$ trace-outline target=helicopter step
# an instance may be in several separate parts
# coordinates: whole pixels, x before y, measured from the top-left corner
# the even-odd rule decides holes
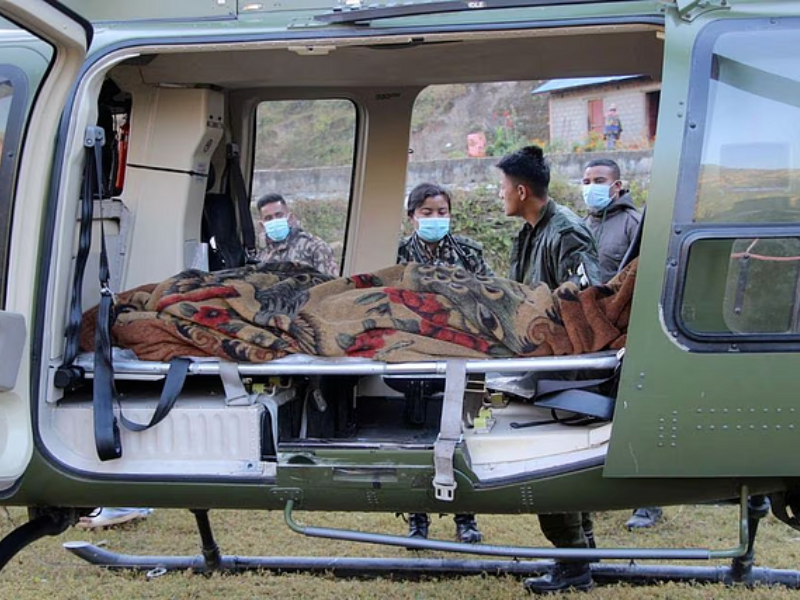
[[[644,548],[585,549],[531,548],[459,543],[363,532],[301,526],[292,519],[293,500],[288,501],[284,512],[287,524],[293,531],[309,536],[413,548],[503,557],[508,560],[490,559],[362,558],[332,557],[252,557],[222,555],[214,539],[207,510],[193,510],[202,542],[202,556],[146,556],[115,553],[86,542],[70,542],[63,545],[67,550],[91,564],[112,569],[130,569],[144,571],[152,578],[174,570],[191,570],[201,574],[216,571],[239,572],[251,570],[268,570],[282,573],[299,572],[328,572],[341,577],[366,577],[392,574],[396,577],[415,578],[422,576],[454,576],[486,573],[498,575],[530,576],[549,572],[553,562],[530,559],[565,558],[595,561],[606,559],[629,559],[629,564],[592,563],[592,577],[599,584],[625,583],[646,584],[687,581],[702,583],[779,585],[791,588],[800,588],[800,571],[753,567],[754,545],[759,521],[769,510],[769,499],[761,495],[748,497],[744,488],[741,497],[740,545],[730,550]],[[640,565],[633,561],[656,559],[689,560],[709,560],[732,557],[731,566]]]

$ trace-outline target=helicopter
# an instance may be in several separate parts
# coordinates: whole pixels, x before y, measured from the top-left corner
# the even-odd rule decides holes
[[[24,546],[44,536],[60,534],[96,506],[150,506],[192,509],[203,541],[203,557],[121,556],[86,543],[69,549],[93,564],[138,569],[241,570],[251,568],[357,573],[391,571],[542,573],[550,564],[537,559],[589,560],[597,582],[678,579],[800,586],[800,573],[752,566],[758,522],[769,510],[793,529],[800,529],[800,471],[788,461],[800,435],[795,385],[800,341],[800,229],[798,225],[800,97],[800,3],[738,0],[519,0],[369,2],[328,0],[135,3],[88,0],[0,0],[0,119],[4,120],[0,188],[0,505],[29,507],[30,520],[0,541],[0,569]],[[80,345],[81,315],[99,303],[98,336],[118,294],[193,268],[208,272],[214,248],[202,221],[209,193],[224,197],[245,256],[255,245],[249,202],[258,150],[270,145],[256,130],[262,104],[293,100],[344,102],[352,112],[352,165],[347,175],[339,276],[378,272],[395,261],[415,99],[434,85],[604,76],[645,76],[662,83],[646,216],[636,247],[637,271],[624,347],[563,356],[479,358],[454,355],[393,361],[300,355],[261,361],[189,357],[177,376],[174,361],[149,359],[106,342],[89,351]],[[739,545],[723,549],[533,548],[470,544],[300,525],[293,510],[540,514],[721,501],[740,504]],[[494,557],[429,564],[423,559],[293,559],[225,556],[213,542],[210,509],[284,510],[287,525],[302,535]],[[558,399],[524,402],[493,391],[487,376],[579,373],[607,383],[588,408]],[[513,427],[548,416],[554,409],[588,417],[581,426]],[[730,568],[608,563],[606,559],[703,561],[732,559]],[[106,124],[125,122],[116,139]],[[155,426],[125,428],[123,418]]]

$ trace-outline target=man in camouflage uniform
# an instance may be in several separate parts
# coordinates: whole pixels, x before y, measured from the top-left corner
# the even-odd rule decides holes
[[[303,230],[289,209],[283,197],[278,194],[268,194],[258,199],[257,206],[260,217],[260,223],[266,233],[266,246],[256,258],[261,262],[294,262],[306,264],[320,272],[335,277],[339,276],[339,267],[336,262],[332,248],[322,239]]]

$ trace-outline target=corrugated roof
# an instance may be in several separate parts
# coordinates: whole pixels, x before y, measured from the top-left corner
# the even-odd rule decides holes
[[[566,79],[553,79],[535,89],[532,93],[535,94],[558,91],[574,88],[598,85],[628,79],[640,77],[640,75],[629,75],[625,76],[599,77],[572,78]]]

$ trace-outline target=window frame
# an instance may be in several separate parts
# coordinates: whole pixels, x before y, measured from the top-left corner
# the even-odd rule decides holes
[[[357,101],[353,98],[345,96],[315,96],[310,97],[290,96],[282,97],[261,97],[254,102],[251,115],[252,123],[252,139],[250,161],[249,196],[252,200],[252,210],[258,213],[256,205],[257,198],[253,195],[253,189],[257,167],[258,127],[258,112],[261,105],[267,103],[306,101],[347,101],[353,109],[353,134],[352,159],[349,185],[347,191],[347,208],[345,212],[341,255],[338,260],[339,276],[343,274],[347,253],[351,222],[354,206],[354,200],[355,180],[359,154],[359,145],[362,125],[362,110]],[[261,233],[256,231],[257,239]]]
[[[688,273],[690,250],[695,243],[702,240],[731,240],[749,238],[800,238],[800,224],[762,222],[758,223],[725,223],[694,220],[698,199],[697,194],[702,163],[702,154],[709,114],[709,96],[714,45],[721,36],[736,32],[800,31],[800,18],[760,18],[722,20],[709,24],[698,34],[692,54],[692,65],[677,190],[671,227],[662,299],[665,325],[671,335],[680,345],[693,352],[800,352],[800,333],[733,333],[699,332],[691,328],[684,320],[681,312]]]
[[[15,65],[6,63],[0,65],[0,81],[9,81],[12,88],[12,96],[5,129],[3,136],[2,153],[0,157],[0,307],[5,306],[8,275],[8,267],[11,237],[11,228],[15,207],[15,197],[14,192],[23,134],[26,124],[26,107],[30,106],[30,86],[24,71]]]

